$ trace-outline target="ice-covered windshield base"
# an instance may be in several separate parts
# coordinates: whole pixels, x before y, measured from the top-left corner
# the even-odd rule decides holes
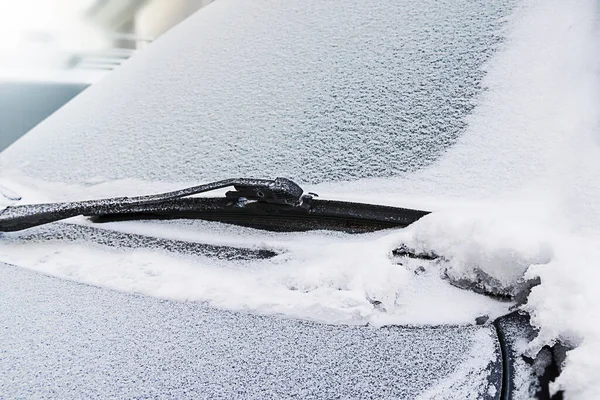
[[[452,286],[435,266],[420,272],[417,264],[401,265],[390,255],[398,240],[398,232],[383,232],[358,235],[319,231],[311,233],[275,233],[208,222],[190,220],[185,221],[134,221],[101,224],[101,231],[72,231],[66,237],[60,223],[13,233],[4,233],[0,242],[0,260],[65,278],[126,291],[132,291],[170,299],[203,301],[220,308],[251,311],[263,314],[276,314],[329,323],[386,325],[391,324],[475,324],[476,318],[486,315],[492,319],[507,312],[510,303],[502,302]],[[102,230],[114,231],[219,246],[274,250],[278,255],[263,259],[222,259],[196,253],[173,253],[154,245],[140,248],[139,244],[121,245],[115,241],[102,240]]]

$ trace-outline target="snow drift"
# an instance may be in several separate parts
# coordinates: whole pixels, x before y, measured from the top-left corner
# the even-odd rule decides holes
[[[553,385],[554,390],[565,390],[567,398],[595,399],[600,397],[600,300],[597,285],[600,268],[600,114],[598,110],[600,88],[599,9],[596,1],[545,1],[531,0],[524,2],[510,18],[503,50],[496,55],[487,66],[486,91],[471,118],[467,133],[451,151],[433,167],[409,182],[412,190],[425,184],[431,193],[445,192],[450,196],[487,199],[474,206],[447,208],[418,222],[408,230],[406,242],[424,251],[431,251],[447,257],[449,275],[467,278],[482,270],[505,286],[516,285],[520,280],[540,278],[541,284],[533,289],[523,308],[532,314],[532,322],[539,330],[539,335],[529,347],[533,355],[545,344],[551,345],[559,340],[577,347],[568,353],[563,372]]]

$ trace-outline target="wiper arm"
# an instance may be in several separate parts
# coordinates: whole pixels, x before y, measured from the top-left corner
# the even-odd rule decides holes
[[[159,194],[133,197],[122,197],[84,201],[11,206],[0,212],[0,232],[17,231],[81,215],[103,215],[115,213],[122,213],[135,207],[157,205],[176,199],[192,195],[232,186],[234,190],[226,193],[226,198],[233,200],[246,199],[258,202],[293,207],[301,207],[304,197],[302,188],[292,181],[285,178],[277,178],[273,180],[242,178],[234,178]]]
[[[276,231],[302,231],[318,229],[336,230],[354,233],[397,227],[405,227],[426,215],[427,211],[359,203],[313,199],[314,193],[304,195],[302,188],[289,179],[278,178],[274,180],[254,179],[229,179],[160,194],[134,197],[123,197],[73,202],[11,206],[0,212],[0,232],[17,231],[80,215],[89,216],[96,222],[150,219],[201,219]],[[230,186],[235,190],[227,192],[224,198],[182,198],[188,196]]]

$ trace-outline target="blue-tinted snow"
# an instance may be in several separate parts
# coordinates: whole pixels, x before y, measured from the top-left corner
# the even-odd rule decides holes
[[[100,176],[106,179],[127,178],[169,181],[204,181],[235,176],[273,177],[284,176],[311,183],[361,178],[394,176],[427,165],[455,142],[466,126],[465,117],[476,104],[475,96],[481,91],[482,65],[489,58],[500,39],[499,30],[514,1],[416,0],[366,2],[358,0],[335,2],[317,0],[290,2],[220,0],[193,16],[78,98],[2,155],[5,169],[23,167],[28,175],[55,181],[81,182]]]
[[[494,330],[490,327],[380,328],[324,325],[292,320],[219,311],[194,302],[175,302],[116,292],[61,280],[23,269],[0,263],[0,398],[211,398],[414,398],[425,391],[432,396],[449,393],[448,388],[464,399],[498,395],[499,387],[492,385],[499,377],[499,351]]]

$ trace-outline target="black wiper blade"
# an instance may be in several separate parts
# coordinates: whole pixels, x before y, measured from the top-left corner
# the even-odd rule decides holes
[[[307,196],[303,199],[302,206],[290,206],[260,202],[233,202],[225,198],[193,198],[177,199],[157,204],[138,205],[119,212],[90,214],[94,222],[108,222],[130,220],[157,219],[198,219],[225,223],[272,231],[286,232],[316,230],[333,230],[351,233],[361,233],[385,229],[406,227],[430,212],[418,210],[378,205],[340,201],[315,199]]]
[[[314,199],[312,193],[304,194],[300,186],[285,177],[273,180],[255,179],[230,179],[161,194],[133,197],[124,197],[74,202],[27,205],[9,207],[0,213],[0,232],[17,231],[80,215],[91,217],[94,222],[151,219],[198,219],[221,222],[274,231],[302,231],[320,229],[357,233],[397,227],[405,227],[426,215],[427,211],[359,203]],[[227,192],[224,198],[182,198],[192,195],[226,187],[233,186],[235,190]]]
[[[285,178],[277,178],[273,180],[242,178],[233,178],[191,187],[175,191],[152,195],[132,197],[122,197],[83,201],[12,206],[8,207],[0,212],[0,232],[17,231],[81,215],[92,215],[118,213],[129,210],[133,207],[148,205],[156,205],[168,201],[192,195],[232,186],[236,189],[226,193],[226,198],[233,200],[245,199],[264,203],[295,207],[302,205],[303,197],[303,189],[292,181]]]

